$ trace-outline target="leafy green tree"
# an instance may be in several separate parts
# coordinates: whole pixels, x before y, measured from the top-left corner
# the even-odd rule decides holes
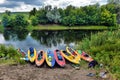
[[[101,25],[112,26],[116,24],[116,15],[112,14],[108,11],[105,9],[101,12],[100,17],[100,23]]]
[[[6,10],[5,13],[6,15],[10,16],[11,14],[12,13],[8,10]]]
[[[38,21],[36,17],[32,17],[31,22],[32,20],[32,25],[34,26],[38,25]]]
[[[36,8],[32,8],[34,9],[29,12],[29,17],[34,16],[36,15],[37,11],[37,9]]]
[[[65,15],[68,16],[72,13],[70,12],[75,9],[75,7],[71,5],[67,6],[67,8],[65,10]]]
[[[53,10],[47,12],[46,16],[51,23],[59,23],[61,21],[61,17],[59,12],[56,6]]]
[[[15,22],[14,20],[15,23],[14,24],[16,25],[13,27],[17,29],[18,28],[26,28],[28,25],[29,24],[27,20],[25,20],[25,17],[23,15],[19,14],[15,16]]]
[[[4,27],[9,27],[10,25],[10,17],[8,15],[4,15],[2,19],[2,23]]]
[[[42,9],[41,9],[37,12],[36,19],[37,19],[39,24],[47,24],[48,22],[48,18],[47,20],[46,13],[47,13],[43,7]]]
[[[115,4],[120,4],[120,0],[107,0],[109,4],[110,3]]]

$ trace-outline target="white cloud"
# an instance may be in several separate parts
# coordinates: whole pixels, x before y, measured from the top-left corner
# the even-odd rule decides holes
[[[27,4],[27,1],[21,0],[22,1],[18,3],[17,1],[18,0],[11,0],[13,1],[7,0],[0,0],[0,4],[2,5],[0,8],[0,12],[4,12],[6,10],[14,11],[14,12],[18,11],[21,12],[25,11],[29,11],[33,9],[33,7],[36,7],[37,9],[42,6],[51,5],[54,7],[55,6],[64,8],[69,5],[72,5],[78,7],[82,6],[91,5],[97,3],[97,2],[101,4],[100,5],[108,3],[107,2],[107,0],[43,0],[45,1],[39,0],[36,1],[38,2],[36,2],[37,4],[39,2],[39,3],[40,4],[40,2],[39,1],[41,1],[42,1],[43,4],[39,5],[34,3],[34,4],[33,6],[31,1],[31,4],[29,0]],[[10,3],[6,5],[6,1]],[[17,2],[17,5],[14,4],[16,4]]]
[[[40,7],[36,6],[34,6],[23,3],[21,3],[20,6],[19,6],[12,8],[8,8],[4,7],[0,8],[0,12],[5,12],[3,11],[8,10],[12,12],[26,12],[31,10],[35,7],[38,9]]]
[[[23,3],[18,7],[16,7],[12,9],[13,12],[17,12],[15,11],[20,12],[29,11],[33,9],[35,7],[37,8],[38,6],[34,6]]]
[[[4,3],[6,1],[4,0],[0,0],[0,4]]]
[[[65,7],[69,5],[72,5],[78,7],[82,6],[91,5],[96,3],[100,3],[102,6],[102,4],[106,4],[107,2],[107,0],[55,0],[57,1],[53,0],[46,0],[48,1],[44,2],[45,5],[49,5],[61,7]]]

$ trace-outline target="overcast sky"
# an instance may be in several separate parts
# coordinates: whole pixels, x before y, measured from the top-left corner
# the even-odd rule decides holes
[[[9,10],[13,12],[20,11],[18,12],[29,11],[32,9],[34,8],[32,7],[36,7],[37,9],[41,7],[46,5],[50,5],[60,7],[65,7],[69,5],[78,6],[76,7],[83,6],[93,4],[97,3],[97,2],[101,4],[102,5],[107,3],[107,0],[0,0],[0,12],[4,12],[5,10]]]

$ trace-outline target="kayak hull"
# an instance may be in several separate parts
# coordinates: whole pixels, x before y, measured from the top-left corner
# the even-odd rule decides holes
[[[69,47],[66,47],[66,51],[70,54],[75,57],[76,60],[79,61],[81,60],[80,54],[76,51],[73,49]]]
[[[19,48],[18,51],[19,52],[23,55],[22,56],[20,59],[22,60],[29,61],[28,54],[24,52],[25,51]]]
[[[83,53],[81,50],[77,50],[77,51],[80,55],[83,60],[90,62],[94,60],[90,55],[83,51]]]
[[[64,58],[72,63],[77,64],[79,64],[79,61],[73,56],[69,53],[65,51],[62,51],[61,49],[61,53],[64,57]]]
[[[44,63],[45,59],[45,52],[41,50],[36,56],[35,62],[36,66],[40,66]]]
[[[65,64],[65,60],[63,56],[62,55],[60,50],[55,50],[54,53],[55,59],[58,65],[62,67],[64,67],[66,63]]]
[[[54,52],[50,50],[48,50],[45,56],[46,60],[46,64],[47,63],[49,67],[54,67],[55,63]]]
[[[36,53],[37,55],[36,50],[34,47],[33,52],[31,52],[29,48],[28,53],[28,57],[31,63],[33,63],[34,62],[36,58]],[[32,53],[32,57],[31,55]]]

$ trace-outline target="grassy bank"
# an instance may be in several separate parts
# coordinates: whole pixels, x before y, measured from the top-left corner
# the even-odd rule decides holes
[[[29,30],[70,30],[68,29],[77,30],[102,30],[113,29],[117,29],[115,28],[109,27],[109,28],[106,26],[73,26],[69,27],[69,26],[55,25],[41,25],[37,26],[30,26],[26,28]]]
[[[25,62],[22,60],[20,60],[21,55],[22,54],[18,53],[18,51],[11,46],[6,47],[5,45],[0,45],[0,64],[19,64],[20,63],[21,64]]]
[[[119,61],[120,57],[120,30],[115,30],[117,31],[108,31],[100,32],[97,34],[91,36],[91,37],[83,39],[79,44],[80,45],[76,48],[81,49],[88,52],[89,53],[91,53],[92,57],[100,63],[102,63],[105,67],[112,75],[115,80],[119,80],[120,78],[120,59]]]
[[[0,23],[0,33],[3,33],[4,29],[4,28]]]

